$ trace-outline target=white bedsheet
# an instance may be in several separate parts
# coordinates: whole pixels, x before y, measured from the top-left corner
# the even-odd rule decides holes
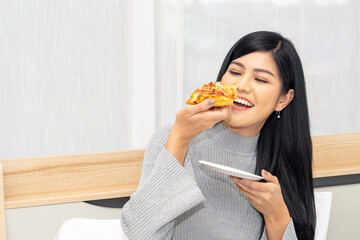
[[[101,220],[81,218],[75,218],[64,221],[54,240],[123,240],[129,240],[123,232],[121,228],[120,219],[112,220]],[[315,192],[315,203],[317,214],[317,225],[315,233],[315,240],[326,240],[327,235],[331,209],[332,196],[332,192]]]

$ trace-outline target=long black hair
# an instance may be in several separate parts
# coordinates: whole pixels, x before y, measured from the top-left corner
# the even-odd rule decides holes
[[[271,52],[277,66],[282,83],[281,93],[286,94],[289,89],[294,89],[294,99],[282,110],[280,118],[277,118],[275,112],[269,116],[260,132],[257,148],[256,173],[259,174],[263,168],[278,177],[281,187],[283,197],[294,223],[296,232],[298,239],[313,239],[314,237],[316,218],[313,187],[312,168],[312,147],[309,124],[309,118],[305,85],[305,80],[301,61],[292,43],[278,33],[265,31],[260,31],[248,34],[235,43],[226,56],[218,75],[217,81],[220,81],[227,70],[229,65],[233,60],[250,53],[257,51],[264,51]]]

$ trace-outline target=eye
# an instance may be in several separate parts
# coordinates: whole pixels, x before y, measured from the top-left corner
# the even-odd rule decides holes
[[[268,83],[268,81],[262,79],[256,78],[254,79],[257,81],[263,83]]]
[[[235,75],[241,75],[241,73],[233,71],[229,71],[230,74]]]

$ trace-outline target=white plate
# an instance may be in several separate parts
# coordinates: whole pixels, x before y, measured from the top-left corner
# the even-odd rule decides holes
[[[229,175],[245,179],[258,181],[263,179],[263,177],[253,174],[248,172],[233,168],[218,164],[206,161],[204,161],[200,160],[199,163],[200,163],[211,168],[212,170]]]

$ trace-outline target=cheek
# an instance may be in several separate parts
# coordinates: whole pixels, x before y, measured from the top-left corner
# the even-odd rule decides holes
[[[278,95],[277,92],[273,89],[264,89],[263,91],[259,91],[255,94],[257,95],[256,97],[258,106],[269,114],[273,112],[277,104],[278,100],[277,95]]]
[[[226,84],[233,84],[233,80],[232,82],[230,76],[229,78],[229,74],[227,71],[223,76],[221,80],[221,83],[225,85]]]

